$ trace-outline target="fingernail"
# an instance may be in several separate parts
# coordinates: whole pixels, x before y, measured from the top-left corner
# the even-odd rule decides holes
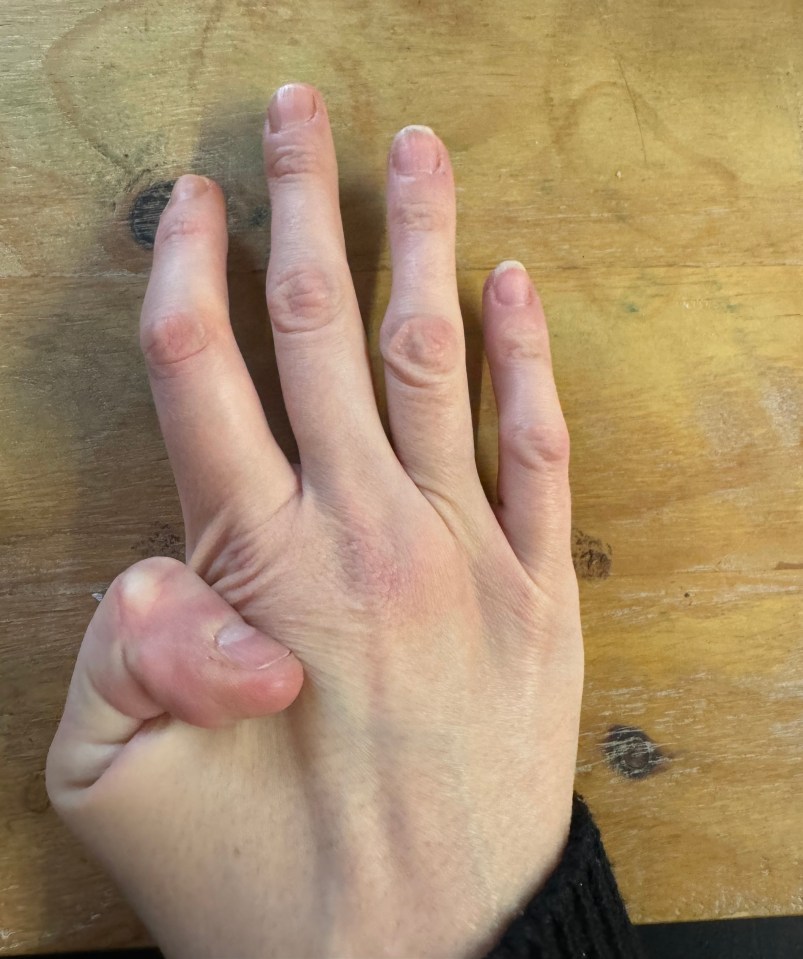
[[[278,89],[271,100],[268,109],[269,126],[272,133],[306,122],[313,118],[317,112],[315,97],[312,90],[308,86],[301,84],[287,84]]]
[[[438,141],[432,129],[426,126],[412,125],[404,128],[397,134],[393,142],[391,153],[392,164],[397,171],[403,175],[414,175],[418,173],[435,173],[441,164],[441,153]]]
[[[523,264],[514,260],[506,260],[499,264],[493,272],[493,287],[496,298],[501,304],[509,306],[524,306],[530,301],[532,294],[532,287],[529,277]]]
[[[205,192],[209,188],[210,182],[207,178],[191,174],[186,174],[179,177],[175,183],[171,195],[171,199],[180,201],[194,198]]]
[[[290,651],[276,641],[259,632],[244,622],[235,622],[224,626],[216,635],[216,643],[221,652],[238,666],[249,669],[265,669],[290,655]]]

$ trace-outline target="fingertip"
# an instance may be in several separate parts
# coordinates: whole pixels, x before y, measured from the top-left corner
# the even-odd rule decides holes
[[[216,646],[229,662],[246,669],[269,669],[290,654],[289,650],[272,638],[260,632],[238,618],[225,624],[218,632],[215,638]]]
[[[305,123],[315,118],[324,108],[323,98],[319,91],[311,84],[300,82],[289,82],[278,88],[271,97],[266,111],[265,124],[265,135],[274,134]]]
[[[181,202],[187,200],[196,199],[211,189],[220,189],[215,181],[207,177],[195,174],[189,173],[178,177],[173,186],[170,198],[171,202]]]
[[[247,714],[255,718],[278,713],[289,707],[298,697],[304,681],[304,672],[301,662],[290,652],[267,668],[253,673],[250,675],[251,697],[250,708],[246,707]]]
[[[199,238],[204,241],[212,240],[212,247],[216,249],[220,243],[227,245],[226,207],[225,197],[222,188],[213,179],[194,174],[184,174],[175,181],[169,201],[161,211],[154,244],[154,266],[160,262],[162,250],[167,246],[174,248],[178,240],[178,247],[183,247],[185,241],[192,241]],[[157,279],[160,272],[156,271]]]
[[[498,263],[496,267],[491,272],[488,279],[494,285],[504,277],[508,273],[512,273],[514,276],[523,274],[529,281],[529,276],[526,268],[522,262],[515,259],[507,259]]]
[[[406,126],[397,132],[391,144],[388,159],[390,171],[409,177],[415,177],[424,174],[442,173],[447,169],[449,162],[448,149],[431,127],[417,124]]]
[[[293,703],[300,693],[304,680],[304,671],[301,663],[294,654],[290,654],[272,667],[270,677],[272,684],[274,712],[281,711]]]
[[[525,307],[538,301],[537,292],[525,267],[519,260],[504,260],[498,264],[486,279],[483,292],[492,301],[504,307]]]

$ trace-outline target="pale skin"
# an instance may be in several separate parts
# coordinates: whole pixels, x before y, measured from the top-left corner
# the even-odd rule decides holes
[[[159,419],[180,495],[186,529],[187,563],[157,557],[137,564],[115,579],[88,627],[46,769],[54,807],[116,880],[169,958],[480,957],[556,867],[568,836],[584,669],[578,595],[570,551],[569,441],[552,374],[547,326],[537,293],[521,265],[505,260],[489,277],[483,293],[483,333],[499,411],[500,459],[497,502],[489,504],[476,470],[454,255],[456,197],[447,149],[427,128],[404,128],[390,147],[387,193],[393,288],[381,332],[391,438],[383,430],[372,389],[364,333],[346,259],[338,202],[336,159],[325,104],[315,88],[298,84],[279,89],[269,107],[263,145],[272,212],[267,298],[285,404],[299,448],[300,466],[289,463],[273,438],[231,331],[227,301],[225,204],[220,187],[202,177],[181,176],[160,221],[141,324],[141,339]]]

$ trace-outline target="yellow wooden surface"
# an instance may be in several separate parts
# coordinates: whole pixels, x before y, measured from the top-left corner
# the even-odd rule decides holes
[[[257,0],[4,0],[0,8],[0,814],[0,954],[145,943],[146,933],[49,810],[41,773],[78,645],[98,592],[127,564],[152,552],[180,552],[180,516],[138,353],[136,326],[149,263],[142,212],[164,182],[189,169],[219,178],[229,195],[232,299],[236,331],[267,400],[277,394],[261,290],[268,215],[260,165],[260,129],[267,96],[283,81],[306,78],[324,90],[335,123],[350,257],[374,345],[389,282],[382,193],[386,149],[395,130],[411,121],[433,124],[452,151],[459,191],[458,257],[483,479],[491,484],[495,468],[493,402],[478,346],[478,299],[484,273],[505,256],[523,259],[537,279],[551,319],[556,373],[573,440],[572,474],[587,653],[587,683],[577,783],[596,811],[634,919],[647,922],[803,912],[801,584],[803,561],[800,431],[803,289],[803,6],[794,0],[464,2],[309,0],[303,4]],[[286,420],[271,416],[289,449]]]

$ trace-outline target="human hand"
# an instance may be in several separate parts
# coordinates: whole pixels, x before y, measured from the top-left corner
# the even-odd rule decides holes
[[[181,177],[161,218],[142,316],[142,342],[160,422],[178,486],[186,527],[187,565],[160,557],[137,564],[114,581],[88,628],[46,770],[52,804],[117,881],[169,957],[472,956],[489,948],[516,910],[538,889],[560,859],[570,821],[583,669],[578,596],[570,552],[569,442],[552,375],[547,331],[540,302],[523,268],[504,263],[488,278],[483,295],[485,345],[499,408],[500,459],[497,504],[490,506],[477,476],[454,260],[455,199],[451,165],[444,145],[426,128],[406,128],[393,142],[388,171],[388,223],[393,266],[392,293],[380,335],[393,447],[384,434],[373,394],[364,334],[347,265],[338,204],[336,160],[325,105],[312,87],[283,87],[272,100],[263,145],[273,213],[267,296],[284,399],[300,453],[300,469],[288,463],[272,436],[230,329],[227,304],[225,203],[219,187],[200,177]]]

